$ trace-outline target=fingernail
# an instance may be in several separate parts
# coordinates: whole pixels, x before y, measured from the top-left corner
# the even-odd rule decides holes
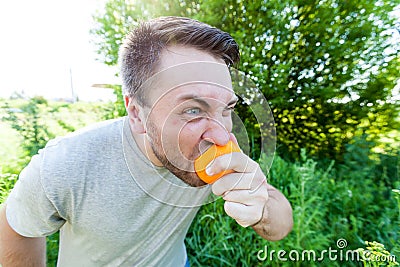
[[[211,169],[212,162],[208,164],[206,168],[206,171],[207,175],[211,176],[214,175],[213,171]]]

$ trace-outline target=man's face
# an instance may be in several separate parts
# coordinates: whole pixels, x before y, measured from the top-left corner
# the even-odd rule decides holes
[[[147,99],[145,124],[148,142],[158,160],[169,170],[185,182],[193,186],[200,186],[205,184],[197,176],[194,171],[193,162],[198,156],[213,144],[224,145],[229,141],[232,128],[232,122],[231,113],[238,99],[231,88],[229,72],[223,61],[215,58],[209,54],[193,48],[181,47],[172,47],[163,53],[159,69],[162,73],[154,77],[157,85],[151,88],[151,93]]]

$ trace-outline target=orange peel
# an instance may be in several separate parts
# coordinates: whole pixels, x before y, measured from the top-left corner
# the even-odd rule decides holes
[[[210,184],[214,182],[223,176],[230,173],[234,172],[233,170],[229,169],[213,175],[208,175],[206,172],[206,168],[210,162],[211,162],[216,158],[222,155],[231,153],[236,152],[242,152],[237,144],[230,140],[226,145],[222,146],[217,145],[213,145],[201,155],[194,161],[194,167],[197,174],[200,179],[206,183]]]

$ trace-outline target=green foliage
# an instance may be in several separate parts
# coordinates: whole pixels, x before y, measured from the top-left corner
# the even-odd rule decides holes
[[[3,173],[1,169],[0,170],[0,204],[4,202],[6,199],[9,193],[14,186],[17,180],[18,175],[17,174],[9,173]]]
[[[396,260],[394,255],[392,255],[386,250],[384,245],[379,243],[375,241],[374,242],[370,242],[366,241],[365,244],[367,246],[366,249],[362,248],[358,249],[359,253],[360,253],[362,262],[364,267],[387,266],[399,266],[399,264]]]
[[[10,109],[8,103],[5,103],[5,107],[7,111],[7,117],[3,117],[3,120],[8,121],[13,129],[17,130],[19,134],[23,137],[22,147],[26,153],[28,157],[32,156],[36,154],[40,148],[44,147],[48,140],[54,136],[49,130],[45,123],[45,119],[40,115],[45,113],[48,108],[47,100],[41,97],[32,98],[18,110],[14,110]]]
[[[399,157],[392,161],[379,161],[381,155],[371,154],[370,149],[371,143],[361,138],[346,147],[347,151],[344,156],[346,160],[343,164],[339,164],[333,172],[334,176],[333,185],[330,189],[335,193],[331,198],[328,205],[330,212],[327,217],[328,222],[336,236],[340,235],[348,241],[351,245],[364,242],[364,240],[375,240],[386,245],[396,253],[394,249],[400,240],[399,229],[400,224],[396,217],[396,204],[390,193],[391,188],[398,188],[400,179],[397,173],[392,178],[393,182],[385,183],[381,176],[375,176],[378,174],[377,169],[389,169],[398,168]]]
[[[183,7],[170,1],[164,0],[132,1],[115,0],[111,1],[107,1],[103,9],[99,10],[94,16],[94,18],[97,23],[95,27],[90,31],[95,38],[94,43],[97,47],[97,51],[99,56],[99,60],[109,65],[117,65],[118,61],[118,51],[124,37],[128,32],[142,20],[148,19],[154,16],[154,14],[172,15],[177,14],[184,14]]]
[[[46,265],[49,267],[56,267],[57,265],[58,254],[59,246],[59,232],[57,232],[47,237],[46,238],[46,248],[47,256]]]
[[[225,215],[222,198],[217,201],[202,207],[190,229],[186,239],[186,241],[190,263],[194,266],[230,266],[234,263],[241,266],[252,266],[250,262],[254,262],[255,254],[249,251],[250,247],[246,246],[251,243],[253,248],[258,248],[257,244],[261,244],[262,239],[252,232],[251,230],[242,228],[232,219]]]
[[[400,225],[400,189],[393,189],[392,191],[395,199],[397,200],[398,211],[398,215],[397,224]],[[395,256],[396,254],[399,259],[400,255],[400,243],[399,238],[396,243],[395,246],[392,251]],[[397,232],[397,236],[400,237],[400,227]],[[397,187],[400,188],[400,185]]]
[[[397,82],[400,69],[399,44],[389,40],[391,33],[395,27],[394,19],[389,15],[395,5],[394,1],[373,1],[363,0],[355,2],[334,0],[324,1],[282,1],[204,0],[200,1],[174,0],[131,1],[109,0],[105,6],[104,12],[95,15],[97,25],[92,32],[97,39],[98,51],[105,63],[112,65],[117,63],[118,48],[124,35],[141,20],[162,15],[177,15],[193,17],[229,32],[238,42],[241,48],[241,60],[240,69],[250,75],[267,98],[275,116],[280,154],[292,159],[300,157],[300,148],[306,148],[311,155],[343,161],[345,146],[355,135],[367,134],[373,140],[394,129],[400,128],[399,121],[395,119],[399,113],[398,101],[391,99],[392,90]],[[259,143],[260,136],[256,134],[254,119],[245,107],[239,107],[239,114],[255,140],[254,144]]]
[[[331,182],[328,178],[332,165],[325,170],[317,169],[317,162],[306,157],[305,150],[301,152],[302,162],[295,164],[289,163],[278,157],[274,159],[273,167],[270,171],[268,179],[270,183],[274,185],[286,195],[291,203],[293,208],[294,226],[293,232],[283,241],[271,243],[268,244],[269,249],[278,251],[282,249],[289,250],[310,250],[321,251],[327,248],[334,239],[332,233],[326,231],[326,222],[320,218],[325,218],[328,214],[328,208],[325,200],[330,198],[331,192],[325,189],[330,187]],[[281,262],[275,258],[274,266],[280,266]],[[267,172],[267,168],[263,171]]]
[[[121,117],[126,115],[126,109],[124,105],[124,101],[122,93],[122,90],[120,85],[109,85],[112,87],[114,95],[116,96],[116,101],[114,102],[110,102],[108,106],[105,107],[104,119],[111,119]]]

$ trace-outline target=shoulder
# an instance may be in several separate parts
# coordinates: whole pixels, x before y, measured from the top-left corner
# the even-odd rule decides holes
[[[114,119],[94,124],[62,137],[51,140],[39,153],[40,162],[38,167],[39,171],[40,182],[47,196],[54,206],[59,208],[61,214],[66,214],[71,211],[76,203],[72,202],[82,199],[89,181],[96,183],[96,179],[100,179],[110,169],[108,163],[120,158],[122,144],[121,135],[123,126],[124,118]]]
[[[81,176],[90,168],[94,168],[104,162],[105,157],[109,158],[116,153],[120,153],[122,144],[121,138],[124,118],[110,120],[94,124],[62,137],[59,137],[48,142],[45,148],[39,152],[43,154],[41,170],[42,177],[55,176],[61,176],[73,178],[73,176]]]
[[[58,137],[48,142],[45,148],[46,151],[50,151],[65,146],[69,148],[87,146],[87,145],[102,141],[105,142],[115,141],[119,139],[121,134],[124,118],[119,118],[117,119],[109,120],[93,124],[66,135],[62,137]]]

